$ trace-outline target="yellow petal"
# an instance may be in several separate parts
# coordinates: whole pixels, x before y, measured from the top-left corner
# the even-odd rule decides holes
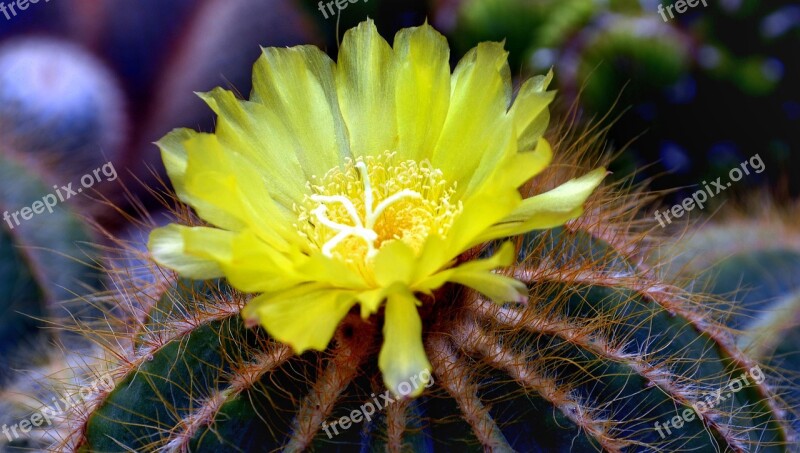
[[[483,153],[477,166],[466,181],[460,181],[461,184],[466,183],[466,189],[463,193],[463,197],[467,198],[476,193],[497,190],[501,188],[517,188],[501,171],[511,165],[518,154],[517,143],[510,121],[504,121],[497,126],[491,139],[491,150]]]
[[[489,271],[478,271],[470,272],[464,271],[462,272],[455,272],[448,280],[469,287],[483,294],[499,304],[510,302],[524,303],[528,298],[528,290],[525,284],[513,278]]]
[[[162,149],[162,157],[173,185],[180,200],[192,206],[204,220],[222,228],[230,230],[240,229],[243,225],[241,218],[236,214],[206,201],[190,193],[188,189],[188,182],[192,177],[189,168],[190,154],[187,148],[187,143],[204,143],[214,141],[214,136],[209,134],[202,134],[186,129],[176,129],[156,143]]]
[[[488,156],[492,160],[502,162],[505,139],[499,137],[513,133],[511,122],[505,115],[511,96],[510,70],[507,61],[507,54],[500,43],[481,43],[465,55],[455,69],[451,81],[451,96],[448,114],[444,124],[442,133],[431,158],[434,167],[442,169],[447,177],[454,181],[459,181],[459,192],[464,194],[469,180],[481,161]]]
[[[274,113],[284,126],[292,145],[283,151],[295,154],[306,173],[320,177],[347,157],[351,157],[347,132],[339,107],[335,88],[334,63],[325,53],[313,46],[298,46],[290,48],[264,48],[262,57],[256,62],[253,73],[253,90],[250,100],[263,104]]]
[[[420,381],[421,376],[430,376],[431,366],[427,358],[422,341],[422,323],[417,308],[418,302],[409,290],[395,292],[389,295],[386,305],[384,331],[384,341],[379,356],[379,367],[382,372],[386,387],[396,396],[407,397],[415,397],[422,393],[425,383]]]
[[[520,89],[509,114],[513,119],[518,138],[518,146],[520,150],[530,150],[535,146],[547,127],[550,117],[548,106],[555,97],[555,91],[545,91],[554,76],[551,70],[546,76],[536,76],[526,81]]]
[[[395,73],[393,65],[393,52],[390,46],[379,34],[372,20],[367,20],[345,33],[340,50],[336,70],[336,87],[342,114],[350,136],[351,151],[354,156],[376,155],[385,151],[397,149],[397,121],[395,115]]]
[[[326,349],[338,325],[355,303],[355,295],[353,291],[341,290],[319,285],[308,284],[297,287],[282,293],[263,294],[250,301],[242,312],[245,319],[257,321],[266,328],[267,332],[277,340],[290,345],[299,355],[308,349],[321,350]]]
[[[181,200],[185,201],[184,181],[187,164],[188,156],[184,146],[184,142],[193,136],[199,134],[195,130],[183,128],[173,130],[155,144],[161,149],[161,155],[169,177],[177,194]]]
[[[548,142],[540,136],[548,121],[544,121],[537,140],[535,151],[529,151],[534,147],[528,143],[521,144],[525,148],[521,148],[517,137],[508,132],[509,123],[504,123],[505,127],[499,128],[496,140],[497,150],[503,149],[503,151],[497,154],[486,153],[473,174],[464,196],[469,196],[473,193],[485,190],[487,185],[492,186],[504,185],[518,187],[540,172],[549,165],[552,159],[552,150]],[[531,138],[530,134],[524,137]],[[536,117],[541,118],[542,114]]]
[[[423,284],[427,286],[440,285],[445,281],[461,284],[472,288],[489,297],[496,302],[500,303],[507,302],[522,302],[528,299],[528,290],[525,284],[509,277],[496,273],[497,269],[511,265],[514,261],[514,247],[512,243],[506,241],[496,252],[493,256],[487,259],[469,261],[454,268],[448,269],[432,276]]]
[[[306,275],[296,270],[297,262],[305,257],[299,251],[283,253],[263,241],[253,231],[245,230],[233,238],[230,244],[231,249],[227,261],[223,256],[219,256],[221,266],[232,285],[242,291],[255,293],[269,291],[279,291],[307,281]],[[200,249],[204,247],[201,237],[194,240],[187,240],[188,244]]]
[[[358,292],[357,298],[361,307],[361,315],[364,320],[371,315],[377,312],[389,292],[394,290],[394,287],[388,288],[381,287],[370,290]]]
[[[302,276],[293,270],[294,264],[288,257],[262,242],[254,233],[247,231],[236,233],[209,227],[188,227],[173,224],[163,228],[156,229],[151,233],[149,247],[155,260],[161,265],[177,271],[184,276],[201,280],[225,276],[237,288],[246,292],[276,291],[303,282]]]
[[[450,52],[446,38],[430,26],[426,24],[420,27],[408,28],[399,31],[394,40],[394,49],[396,72],[396,102],[399,143],[397,148],[399,156],[406,159],[421,160],[427,157],[438,141],[448,111],[450,96]]]
[[[449,266],[462,251],[454,252],[448,249],[448,242],[444,239],[436,235],[432,235],[427,238],[416,264],[414,277],[411,279],[415,284],[415,290],[419,287],[418,283],[439,271],[441,269]],[[438,288],[444,281],[440,285],[427,288],[419,288],[418,291],[427,291]]]
[[[416,261],[414,253],[409,246],[401,241],[393,241],[382,246],[375,258],[373,267],[375,274],[376,282],[383,287],[388,287],[395,283],[411,284],[416,265]]]
[[[491,192],[487,190],[475,195],[464,203],[463,213],[454,221],[447,238],[447,249],[456,255],[461,253],[480,242],[486,242],[477,240],[485,231],[511,214],[521,202],[521,197],[516,188],[508,187],[501,191]]]
[[[550,191],[524,200],[516,210],[497,225],[484,232],[476,243],[484,242],[494,239],[521,234],[538,229],[547,229],[562,225],[568,221],[580,216],[583,212],[583,204],[607,175],[607,171],[601,167],[579,178],[573,179]]]
[[[286,250],[289,246],[289,241],[298,242],[300,238],[292,224],[294,216],[276,204],[271,198],[267,188],[269,183],[246,158],[221,146],[216,136],[205,134],[192,137],[184,143],[189,158],[184,183],[191,204],[202,218],[223,228],[238,231],[248,226],[258,233],[263,240],[279,250]]]
[[[342,262],[328,257],[319,252],[315,251],[302,263],[297,266],[297,271],[305,275],[308,281],[314,281],[326,283],[333,287],[343,287],[357,289],[363,289],[369,287],[361,274],[357,272]]]
[[[548,141],[543,138],[539,138],[538,143],[535,150],[518,153],[497,173],[516,188],[520,186],[541,172],[549,165],[552,160],[552,150]]]
[[[210,92],[198,94],[218,115],[216,126],[216,134],[222,147],[245,157],[264,180],[269,181],[269,193],[287,209],[291,210],[293,204],[301,201],[306,190],[305,182],[310,175],[306,174],[300,163],[297,153],[301,145],[291,133],[277,112],[259,103],[239,100],[229,91],[217,87]]]
[[[232,239],[233,234],[226,231],[210,228],[192,228],[171,224],[165,227],[154,229],[150,235],[148,247],[155,261],[162,266],[175,270],[184,277],[200,280],[219,278],[224,275],[223,271],[216,260],[209,254],[194,254],[187,250],[184,235],[193,232],[204,237],[210,249],[218,250],[223,254]]]

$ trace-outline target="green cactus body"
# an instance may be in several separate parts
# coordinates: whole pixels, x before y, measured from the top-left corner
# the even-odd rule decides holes
[[[247,299],[218,282],[201,284],[179,281],[166,285],[116,369],[116,388],[87,402],[61,449],[85,452],[147,451],[416,451],[707,451],[786,451],[794,436],[771,386],[772,376],[729,393],[727,385],[757,365],[736,348],[732,334],[704,311],[698,298],[652,277],[652,272],[628,259],[601,237],[577,226],[518,239],[519,264],[509,270],[532,289],[528,304],[499,306],[471,292],[452,287],[436,295],[436,305],[425,316],[425,345],[433,367],[433,383],[418,399],[389,401],[376,365],[381,320],[375,316],[365,322],[352,313],[341,326],[329,350],[296,355],[257,328],[247,328],[238,313]],[[724,399],[697,413],[691,407],[721,389]],[[663,425],[684,413],[695,415],[681,426]]]
[[[729,311],[734,314],[726,323],[737,330],[737,346],[753,359],[766,364],[785,380],[777,384],[790,390],[786,397],[792,406],[800,397],[800,291],[800,242],[790,222],[773,214],[769,219],[735,220],[724,223],[710,225],[674,245],[667,253],[678,258],[673,263],[673,272],[680,277],[688,278],[702,290],[730,301]],[[796,416],[792,419],[795,431],[800,427],[800,422]]]
[[[12,216],[0,226],[0,247],[3,260],[0,266],[0,302],[3,306],[3,320],[0,331],[4,339],[17,338],[17,342],[2,341],[5,350],[0,352],[0,356],[21,358],[27,354],[13,351],[14,343],[21,344],[31,340],[36,333],[32,330],[41,325],[36,319],[45,315],[62,318],[69,314],[59,307],[55,306],[56,302],[67,301],[96,290],[91,285],[97,282],[98,272],[91,268],[91,255],[85,251],[81,257],[80,243],[89,243],[91,238],[86,227],[79,217],[66,206],[60,206],[51,213],[46,211],[27,220],[18,214],[19,225]],[[3,212],[14,213],[54,191],[34,170],[9,155],[0,155],[0,179],[4,189],[0,192],[0,206]]]
[[[83,337],[46,328],[49,322],[61,323],[71,314],[64,303],[95,292],[100,286],[99,273],[95,268],[93,253],[82,246],[92,241],[83,220],[68,205],[56,206],[52,213],[46,211],[25,220],[18,211],[54,191],[39,171],[11,153],[3,152],[0,156],[0,214],[7,212],[10,220],[3,220],[0,229],[0,307],[3,315],[0,324],[0,361],[4,365],[0,370],[0,425],[14,425],[41,407],[41,401],[50,401],[49,374],[69,366],[61,360],[55,360],[50,343],[58,339],[73,352],[90,345]],[[10,439],[5,436],[0,437],[0,452],[9,444],[30,448],[35,444],[30,443],[42,430],[34,430],[33,434],[19,432]],[[76,319],[94,315],[88,308],[73,313]],[[11,216],[16,212],[19,223]]]

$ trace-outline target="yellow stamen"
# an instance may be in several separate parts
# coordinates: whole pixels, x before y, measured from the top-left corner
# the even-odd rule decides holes
[[[385,243],[400,239],[417,252],[430,234],[444,236],[461,210],[461,203],[450,202],[456,186],[447,184],[440,170],[432,168],[428,162],[405,161],[393,163],[394,153],[386,152],[380,155],[345,161],[344,168],[334,168],[323,177],[320,185],[308,185],[311,195],[307,196],[302,206],[297,207],[300,232],[326,256],[350,263],[363,270],[367,261],[374,257]]]

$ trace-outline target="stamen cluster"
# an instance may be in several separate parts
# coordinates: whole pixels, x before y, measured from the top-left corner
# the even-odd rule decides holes
[[[306,195],[302,205],[294,207],[298,214],[298,228],[311,244],[327,256],[352,264],[361,269],[365,269],[368,261],[376,255],[381,247],[391,241],[401,240],[418,252],[429,235],[445,236],[462,208],[462,203],[452,201],[457,186],[447,183],[441,170],[432,167],[429,161],[418,162],[411,160],[394,162],[395,153],[387,151],[380,155],[347,159],[342,168],[334,168],[321,178],[312,177],[313,181],[307,184],[310,194]]]

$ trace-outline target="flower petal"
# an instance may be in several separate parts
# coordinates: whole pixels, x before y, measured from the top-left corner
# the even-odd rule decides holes
[[[186,169],[188,162],[188,155],[183,144],[187,140],[191,137],[198,134],[195,130],[183,128],[173,130],[155,144],[161,149],[161,155],[169,177],[178,196],[184,201],[185,195],[184,181]]]
[[[249,320],[256,320],[266,328],[267,332],[277,340],[290,345],[299,355],[308,349],[321,350],[326,349],[338,325],[355,303],[355,293],[352,291],[336,289],[325,286],[308,284],[296,287],[285,292],[260,295],[249,302],[243,311],[243,316]]]
[[[442,169],[448,178],[459,183],[459,192],[463,194],[467,188],[469,180],[481,161],[488,155],[492,161],[502,161],[504,151],[502,135],[512,133],[511,121],[505,117],[511,96],[510,70],[507,61],[507,53],[503,48],[501,43],[481,43],[465,55],[456,67],[451,80],[451,96],[448,114],[444,124],[442,133],[431,158],[434,167]]]
[[[490,140],[492,148],[490,151],[484,152],[477,166],[472,172],[468,181],[461,181],[467,185],[462,197],[467,198],[477,193],[496,190],[500,188],[508,189],[517,187],[501,172],[514,163],[514,158],[518,155],[517,142],[510,122],[506,121],[498,124],[493,136]]]
[[[361,307],[361,313],[362,319],[366,319],[371,315],[377,312],[389,292],[394,290],[394,288],[385,288],[381,287],[375,289],[359,292],[357,298]]]
[[[545,91],[553,77],[553,72],[549,71],[546,76],[536,76],[526,81],[520,89],[509,114],[513,119],[518,139],[518,146],[520,150],[530,150],[535,146],[547,127],[550,117],[548,106],[555,97],[555,91]]]
[[[431,284],[439,284],[443,281],[448,281],[470,287],[489,297],[497,303],[512,302],[524,302],[528,296],[528,290],[525,284],[515,279],[496,273],[497,269],[511,265],[514,260],[514,245],[510,242],[503,243],[493,256],[487,259],[470,261],[453,268],[446,270],[435,275],[426,283]]]
[[[455,220],[447,237],[447,250],[454,253],[453,257],[484,241],[475,239],[482,236],[487,229],[491,229],[496,223],[500,222],[512,213],[520,205],[521,197],[515,187],[506,187],[501,191],[494,191],[484,190],[465,202],[461,215]]]
[[[545,169],[551,163],[553,154],[551,147],[548,141],[543,138],[539,138],[538,144],[534,151],[527,151],[518,153],[510,159],[507,165],[501,168],[498,174],[515,187],[519,187]]]
[[[263,48],[262,57],[256,62],[253,73],[253,89],[251,101],[263,104],[273,112],[275,117],[282,122],[292,146],[284,151],[294,153],[308,176],[315,175],[320,177],[343,161],[345,157],[351,157],[347,132],[339,107],[335,88],[334,63],[324,52],[313,46],[299,46],[290,48]],[[281,164],[276,160],[275,165]]]
[[[300,238],[292,224],[293,215],[278,206],[272,199],[267,189],[269,182],[254,167],[251,162],[237,153],[224,149],[215,135],[202,134],[191,137],[184,144],[189,157],[184,180],[185,189],[191,203],[201,217],[216,225],[229,230],[239,231],[248,226],[259,234],[263,240],[278,250],[286,250],[289,246],[289,241],[297,243]]]
[[[269,193],[289,211],[293,204],[301,201],[306,191],[305,183],[307,176],[301,165],[297,154],[300,145],[275,111],[261,104],[237,99],[232,92],[220,88],[198,95],[217,113],[216,134],[223,148],[242,155],[249,160],[263,179],[270,182]]]
[[[395,150],[397,143],[397,121],[395,115],[395,73],[393,65],[393,52],[390,46],[380,35],[372,20],[367,20],[345,33],[341,46],[336,67],[336,87],[343,118],[349,132],[352,154],[356,157],[379,154],[387,150]]]
[[[190,227],[172,224],[165,227],[156,229],[151,233],[148,247],[157,263],[161,265],[177,271],[183,276],[201,280],[225,276],[238,289],[247,292],[277,291],[304,282],[303,276],[294,271],[294,264],[288,255],[279,252],[261,241],[254,233],[247,231],[236,233],[220,229],[204,227]]]
[[[368,286],[362,275],[351,268],[344,263],[326,256],[318,252],[312,252],[310,256],[302,263],[297,266],[297,271],[305,275],[308,281],[315,281],[328,284],[333,287],[344,287],[356,289],[366,289]]]
[[[397,149],[402,158],[420,161],[428,157],[438,141],[448,110],[450,98],[450,67],[449,60],[450,52],[446,38],[426,23],[424,26],[402,29],[396,35],[394,41],[394,50],[396,70],[396,95],[397,123],[399,142]]]
[[[214,249],[221,253],[225,253],[226,248],[232,239],[233,233],[217,229],[200,227],[194,228],[171,224],[165,227],[159,228],[152,231],[149,238],[148,247],[155,261],[162,266],[175,270],[182,276],[199,280],[213,279],[222,277],[224,273],[216,260],[212,259],[212,255],[199,255],[190,253],[186,248],[185,234],[198,234],[204,237],[210,249]]]
[[[255,293],[269,291],[280,291],[307,281],[306,276],[296,270],[297,263],[306,257],[298,251],[290,252],[283,252],[264,242],[253,231],[245,230],[233,238],[230,245],[229,259],[225,260],[221,254],[219,260],[221,266],[232,285],[242,291]],[[186,241],[196,249],[203,249],[204,243],[199,239]]]
[[[379,356],[379,367],[382,372],[386,387],[395,395],[403,397],[416,397],[424,390],[424,385],[412,385],[420,375],[426,372],[430,373],[431,367],[424,349],[422,338],[422,323],[417,308],[418,302],[411,292],[406,289],[397,291],[389,295],[386,305],[384,329],[384,341]]]
[[[528,298],[528,293],[525,284],[513,278],[489,271],[474,271],[472,272],[463,271],[456,272],[450,277],[449,281],[469,287],[483,294],[499,304],[510,302],[524,303]]]
[[[438,286],[430,288],[420,288],[417,283],[424,280],[438,271],[452,263],[461,251],[458,252],[454,255],[452,250],[448,250],[448,242],[444,239],[436,235],[431,235],[426,240],[415,267],[415,274],[411,281],[415,282],[415,289],[422,291],[428,291],[438,288]]]
[[[401,241],[393,241],[382,246],[375,258],[373,267],[375,274],[376,282],[382,287],[388,287],[395,283],[411,284],[414,275],[416,260],[413,250],[407,245]]]
[[[583,213],[583,204],[604,179],[607,174],[606,169],[601,167],[579,178],[573,179],[548,192],[525,199],[514,212],[497,225],[485,231],[477,240],[476,244],[494,239],[522,234],[533,230],[551,228],[562,225],[568,221],[577,217]]]
[[[162,152],[162,157],[175,190],[180,200],[192,206],[203,219],[219,227],[230,230],[236,230],[242,227],[243,223],[238,215],[195,196],[190,193],[187,187],[187,180],[191,178],[192,174],[187,175],[190,157],[186,144],[190,142],[208,142],[214,140],[213,135],[203,134],[187,129],[175,129],[157,143]]]

